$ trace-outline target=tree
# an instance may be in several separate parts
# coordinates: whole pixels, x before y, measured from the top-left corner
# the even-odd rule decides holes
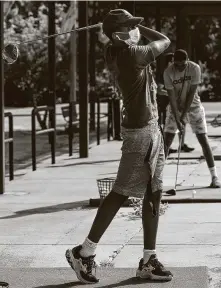
[[[29,43],[19,45],[20,51],[19,59],[12,65],[6,67],[5,77],[6,93],[6,105],[15,104],[24,106],[25,105],[32,105],[36,107],[40,104],[44,104],[48,94],[48,75],[51,71],[48,71],[47,40],[39,40]],[[5,19],[4,26],[5,30],[4,31],[5,45],[9,42],[13,42],[17,43],[29,40],[33,40],[47,36],[48,32],[48,9],[44,2],[36,2],[16,1]],[[66,63],[67,67],[68,61],[69,48],[67,42],[69,35],[63,35],[56,38],[56,65],[60,68],[57,76],[59,80],[57,84],[60,86],[62,82],[68,83],[68,77],[67,73],[62,73],[62,68]],[[55,21],[56,25],[56,33],[60,33],[60,24],[64,15],[65,15],[66,4],[56,3],[56,17]],[[42,121],[40,115],[37,115],[42,129],[45,129],[46,125],[46,119],[45,114]],[[23,99],[16,99],[18,92]],[[11,86],[15,88],[14,90],[10,90]],[[12,97],[15,93],[17,94],[13,97]]]

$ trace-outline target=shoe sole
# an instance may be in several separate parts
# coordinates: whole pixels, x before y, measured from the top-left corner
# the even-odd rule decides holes
[[[159,276],[152,274],[148,274],[150,275],[143,276],[140,270],[137,270],[136,275],[137,278],[146,279],[152,280],[155,281],[171,281],[173,278],[172,274],[171,276]]]
[[[218,189],[216,188],[221,188],[221,186],[219,185],[210,185],[209,188]]]
[[[65,254],[67,261],[72,269],[73,269],[76,274],[77,277],[79,281],[85,284],[95,284],[95,282],[91,282],[86,280],[82,278],[80,271],[80,266],[82,265],[78,260],[74,258],[72,251],[73,250],[68,249]]]

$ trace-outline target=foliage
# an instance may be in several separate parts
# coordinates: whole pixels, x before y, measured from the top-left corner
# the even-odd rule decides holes
[[[20,58],[12,65],[6,67],[5,75],[6,87],[6,105],[9,99],[14,100],[12,96],[14,93],[23,95],[24,101],[19,100],[21,105],[27,105],[36,102],[39,104],[47,98],[48,86],[48,76],[50,72],[48,69],[48,40],[40,40],[34,42],[23,44],[19,46],[20,50]],[[17,43],[30,40],[33,40],[39,37],[44,37],[48,35],[48,7],[42,2],[31,2],[27,5],[27,1],[19,1],[14,4],[13,8],[5,20],[4,25],[4,31],[5,45],[9,42],[13,42]],[[68,67],[68,53],[69,55],[67,39],[68,39],[69,35],[63,35],[56,38],[56,53],[57,77],[57,88],[68,82],[68,73],[62,73],[64,66]],[[56,25],[56,33],[59,33],[60,27],[66,4],[56,3],[56,17],[55,21]],[[12,83],[15,88],[15,91],[11,91],[8,87],[12,87]],[[9,98],[7,96],[10,92]]]
[[[132,197],[131,200],[132,202],[131,207],[133,207],[133,213],[136,217],[140,217],[141,219],[142,215],[142,210],[143,200],[142,198],[138,198]],[[160,209],[159,214],[160,216],[164,215],[167,208],[168,208],[168,204],[166,203],[160,203]]]
[[[48,76],[50,72],[48,69],[48,41],[44,40],[22,45],[20,47],[20,56],[17,62],[10,66],[5,66],[5,87],[6,105],[18,105],[22,106],[33,105],[46,105],[48,100]],[[199,17],[189,18],[189,33],[194,49],[191,59],[199,63],[203,70],[203,83],[200,92],[209,94],[210,99],[218,99],[220,94],[221,56],[220,20],[214,17],[207,18]],[[4,22],[5,34],[4,33],[5,44],[9,42],[19,42],[47,36],[48,32],[48,9],[46,1],[15,1]],[[66,101],[68,100],[70,81],[69,67],[70,63],[69,33],[67,35],[56,37],[56,85],[57,97],[61,98]],[[101,96],[115,93],[115,83],[110,77],[109,73],[106,69],[103,55],[104,45],[101,41],[101,33],[97,33],[96,38],[95,56],[96,62],[96,93]],[[126,9],[129,2],[101,1],[89,1],[89,25],[102,21],[105,14],[111,9],[122,7]],[[175,51],[176,35],[176,21],[175,17],[162,17],[161,22],[162,32],[168,36],[172,41],[171,50]],[[56,32],[60,32],[61,22],[69,7],[69,1],[56,1]],[[151,28],[155,28],[155,17],[145,17],[145,25]],[[137,3],[136,8],[136,15],[142,14]],[[118,92],[115,96],[119,97]]]

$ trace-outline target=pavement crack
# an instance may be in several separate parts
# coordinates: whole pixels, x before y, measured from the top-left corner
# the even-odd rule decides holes
[[[125,243],[121,245],[120,246],[118,249],[113,251],[112,255],[110,255],[108,260],[106,261],[102,261],[100,264],[100,266],[104,267],[107,266],[114,266],[114,262],[113,264],[114,259],[118,256],[126,245],[128,245],[128,244],[134,237],[136,235],[141,232],[142,228],[141,226],[138,230],[137,229],[130,238],[125,241]]]

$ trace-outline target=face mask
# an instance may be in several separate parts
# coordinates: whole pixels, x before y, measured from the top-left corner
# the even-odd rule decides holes
[[[138,41],[139,43],[141,37],[139,28],[138,27],[134,29],[129,32],[130,39],[133,44],[138,44]]]
[[[141,36],[140,33],[139,28],[136,28],[128,32],[115,32],[114,34],[116,39],[123,41],[129,44],[137,44],[139,41]]]

